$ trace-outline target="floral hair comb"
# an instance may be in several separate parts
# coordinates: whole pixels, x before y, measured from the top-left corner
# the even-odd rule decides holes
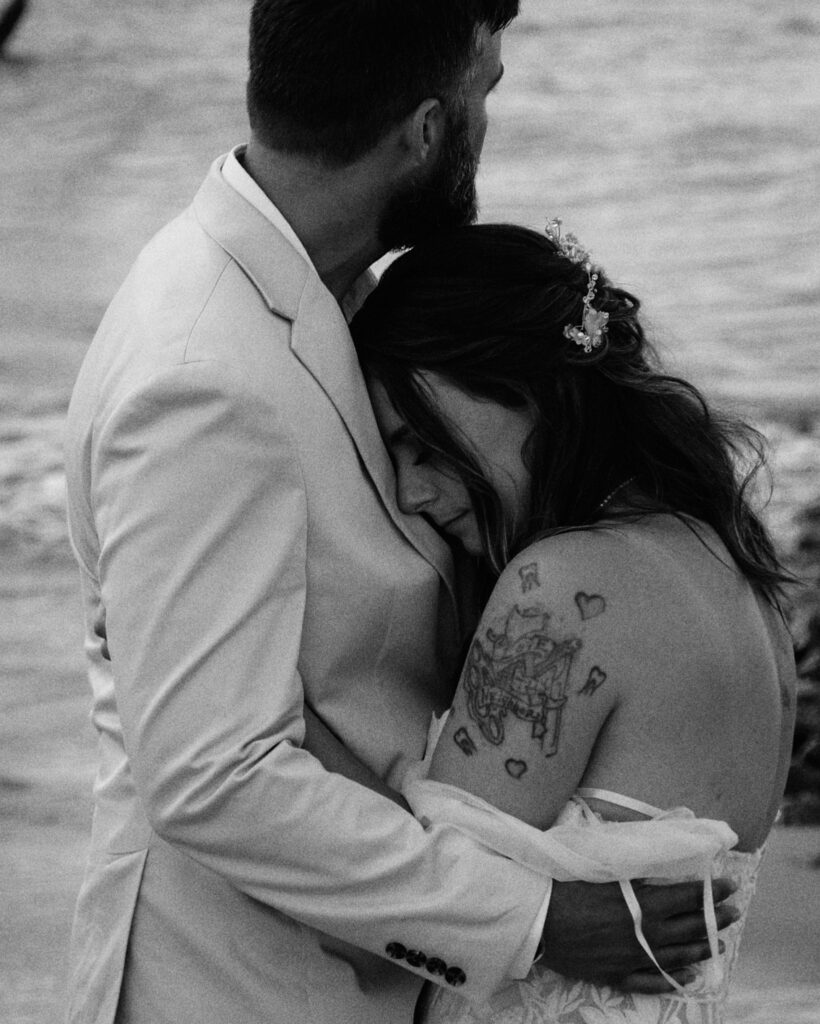
[[[593,268],[590,252],[583,247],[574,234],[570,233],[562,236],[562,221],[556,218],[547,222],[545,233],[561,253],[571,262],[582,267],[587,272],[589,280],[587,291],[583,300],[582,322],[580,326],[564,326],[563,335],[583,348],[587,355],[603,344],[603,337],[609,317],[609,313],[592,308],[598,274]]]

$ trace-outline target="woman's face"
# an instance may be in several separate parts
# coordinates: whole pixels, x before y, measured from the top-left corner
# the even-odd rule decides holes
[[[529,410],[511,409],[491,401],[471,397],[436,374],[423,372],[418,375],[424,380],[444,424],[452,426],[460,442],[467,445],[499,498],[506,522],[518,525],[525,514],[529,498],[530,474],[523,461],[523,447],[534,426],[534,418]],[[423,513],[442,531],[459,541],[470,555],[482,555],[483,551],[477,519],[466,486],[449,468],[441,466],[435,453],[421,445],[395,410],[383,385],[375,381],[370,387],[371,396],[382,436],[389,451],[396,471],[398,505],[404,513]]]

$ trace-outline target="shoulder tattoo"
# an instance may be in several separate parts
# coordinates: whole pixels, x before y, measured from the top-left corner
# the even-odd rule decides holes
[[[557,753],[560,735],[562,711],[566,702],[570,670],[582,643],[578,637],[556,640],[549,635],[549,614],[537,609],[523,609],[513,606],[500,633],[488,627],[483,637],[476,637],[470,649],[463,677],[468,712],[484,738],[497,747],[504,741],[506,719],[509,714],[532,725],[532,737],[540,739],[545,757]],[[514,766],[518,779],[524,771],[517,761]],[[507,772],[512,772],[508,761]]]

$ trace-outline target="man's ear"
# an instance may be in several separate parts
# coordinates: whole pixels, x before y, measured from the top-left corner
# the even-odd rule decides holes
[[[416,170],[436,161],[443,143],[446,129],[446,115],[440,99],[431,98],[423,101],[404,121],[400,139],[408,157]]]

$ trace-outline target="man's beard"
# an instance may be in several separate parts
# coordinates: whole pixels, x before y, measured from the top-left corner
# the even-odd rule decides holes
[[[448,115],[448,128],[438,163],[426,179],[412,181],[394,194],[388,202],[379,227],[379,238],[386,251],[411,247],[431,235],[450,228],[471,224],[477,217],[478,208],[475,181],[479,161],[471,148],[466,110],[461,105]]]

